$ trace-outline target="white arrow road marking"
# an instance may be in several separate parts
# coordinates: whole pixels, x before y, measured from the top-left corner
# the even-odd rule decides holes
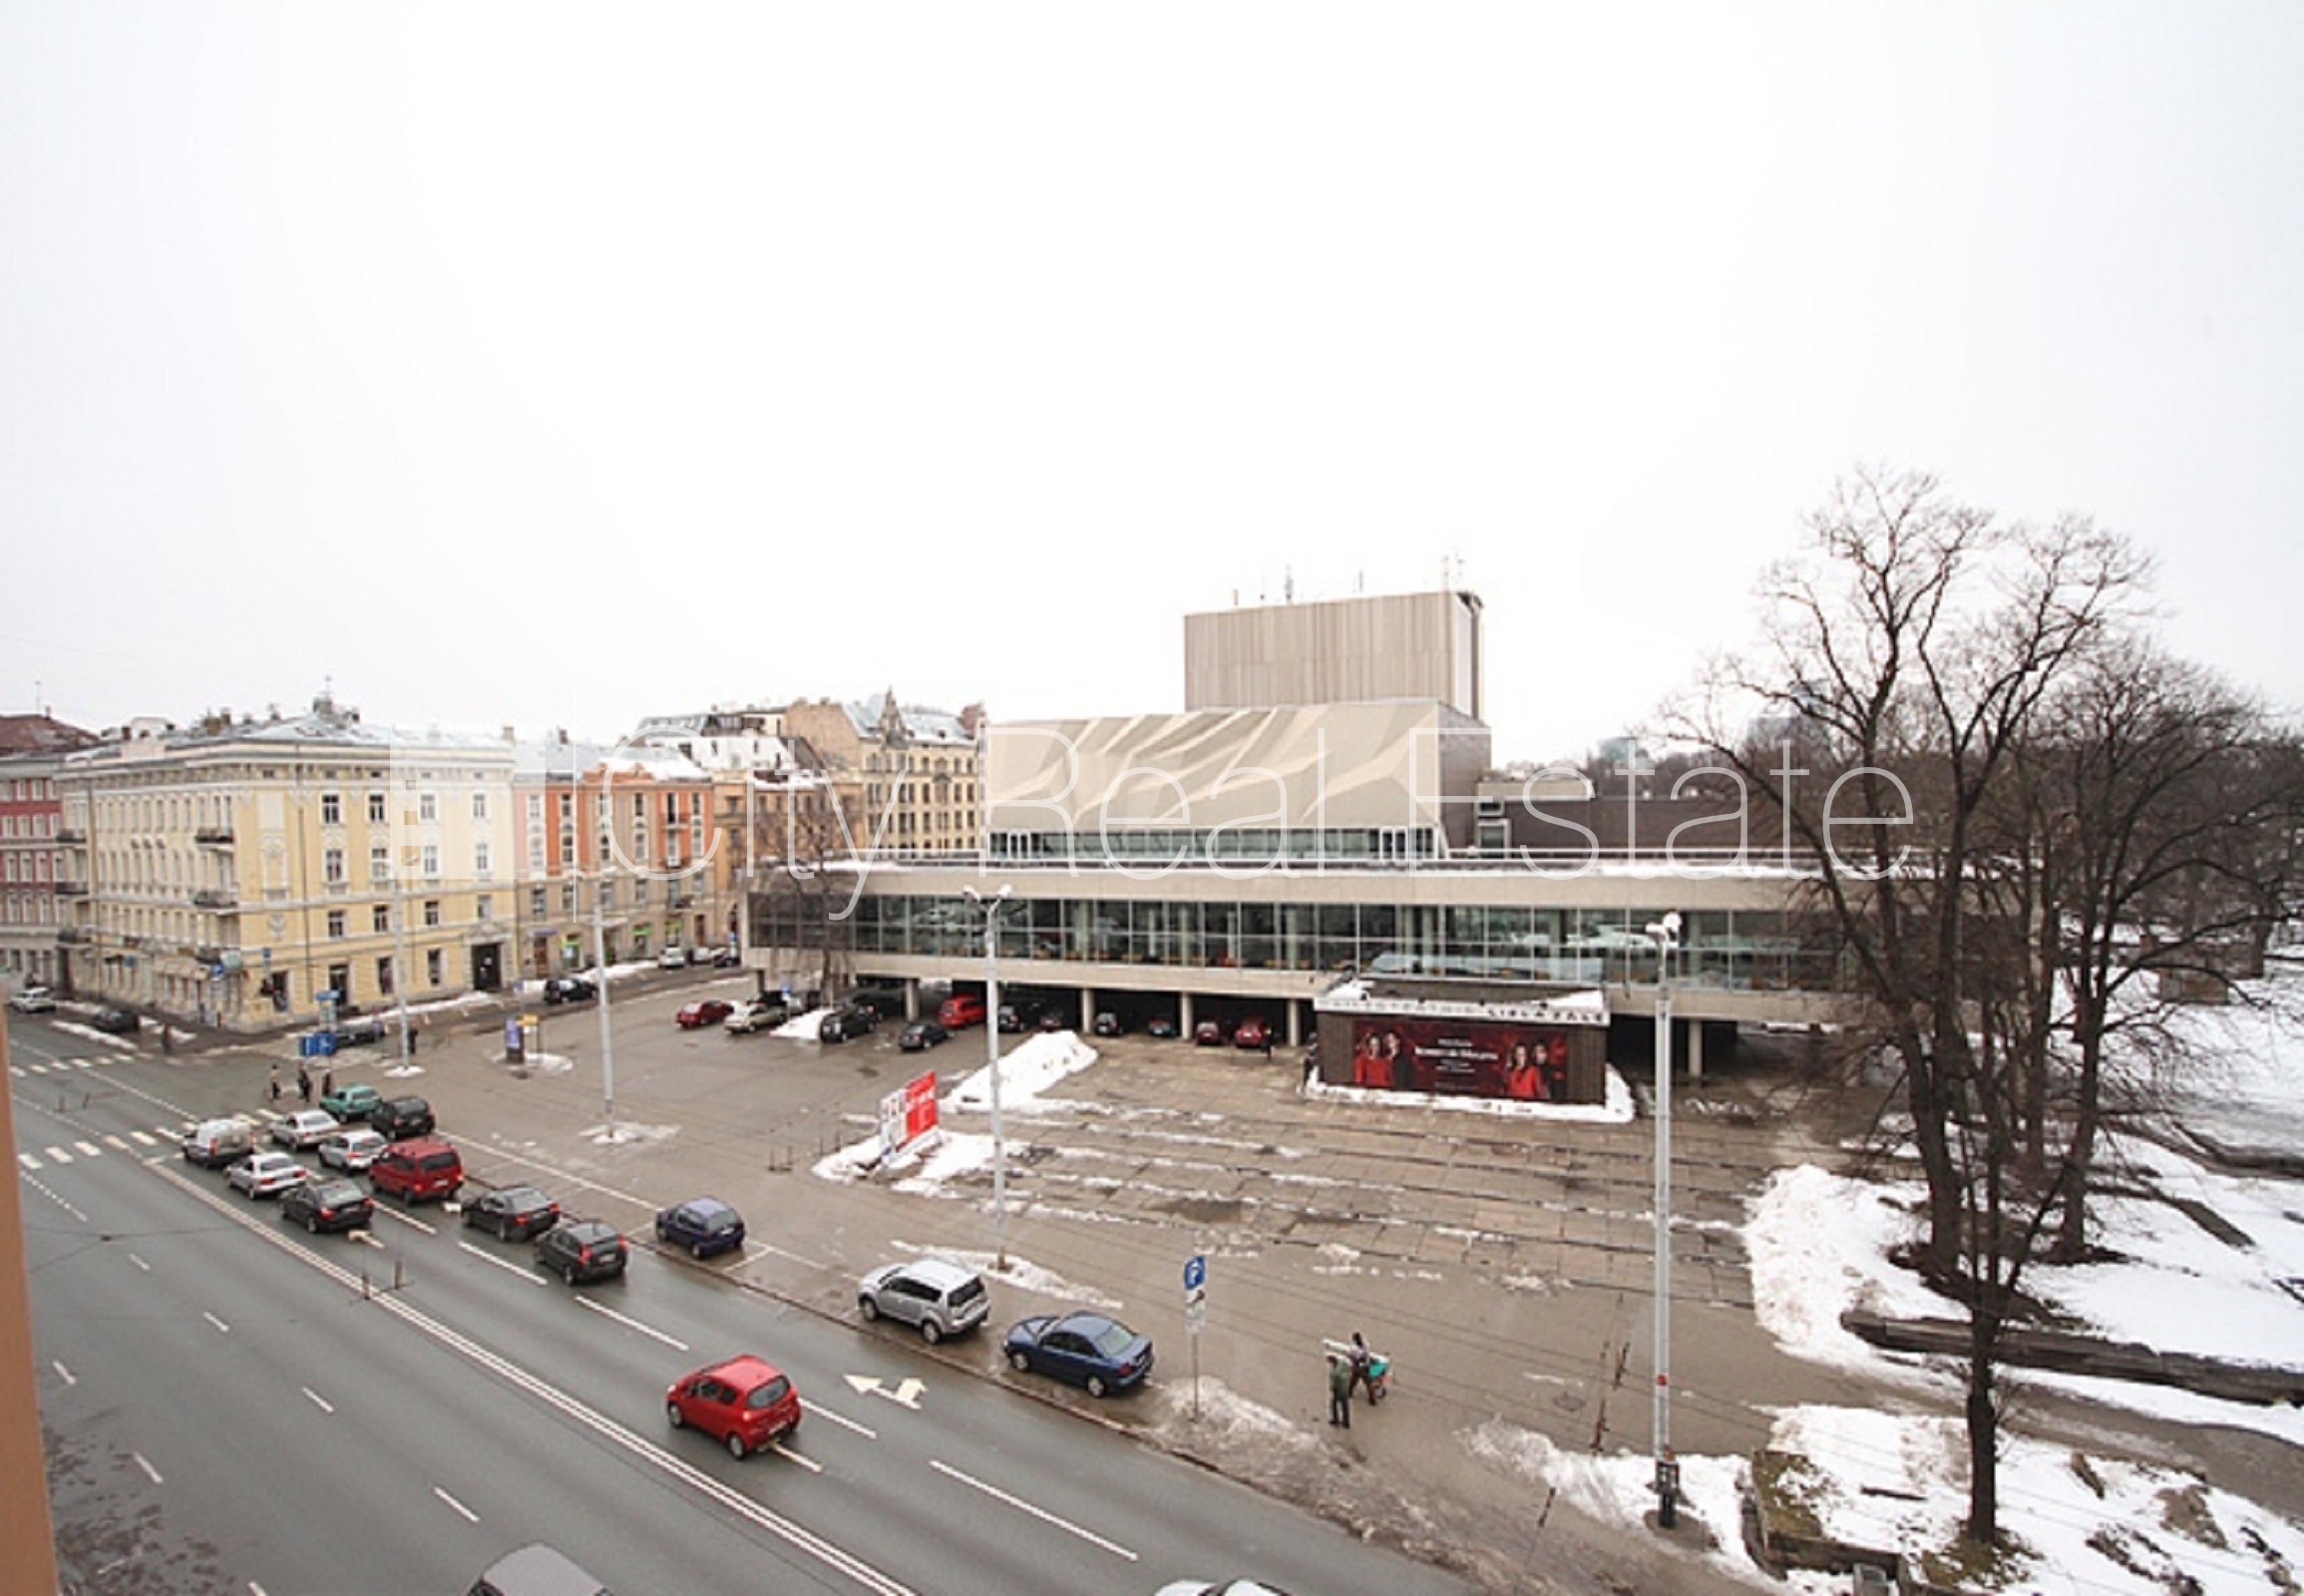
[[[445,1490],[438,1486],[433,1486],[433,1493],[447,1505],[473,1523],[479,1523],[479,1516]]]
[[[1089,1542],[1131,1562],[1139,1560],[1137,1554],[1086,1529],[951,1466],[939,1459],[931,1459],[932,1467],[959,1481]]]
[[[860,1394],[877,1395],[908,1408],[918,1410],[920,1396],[925,1390],[925,1384],[916,1378],[907,1378],[893,1392],[883,1386],[877,1377],[850,1375],[844,1377],[850,1386]]]
[[[579,1305],[682,1352],[691,1350],[687,1344],[667,1334],[606,1307],[587,1297],[578,1296],[575,1299]]]

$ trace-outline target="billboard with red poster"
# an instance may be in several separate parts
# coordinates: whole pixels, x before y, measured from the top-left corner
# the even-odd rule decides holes
[[[898,1090],[887,1093],[881,1102],[880,1127],[884,1153],[891,1155],[938,1127],[937,1076],[933,1070],[912,1079]]]
[[[1571,1102],[1601,1100],[1598,1090],[1574,1090],[1592,1070],[1571,1070],[1574,1027],[1505,1020],[1397,1015],[1353,1015],[1350,1020],[1352,1045],[1346,1074],[1338,1083],[1388,1090],[1534,1101]],[[1599,1038],[1587,1036],[1588,1048]]]

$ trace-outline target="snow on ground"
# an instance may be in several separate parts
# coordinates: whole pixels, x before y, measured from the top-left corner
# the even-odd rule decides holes
[[[1003,1110],[1028,1108],[1054,1083],[1093,1064],[1100,1055],[1073,1031],[1035,1033],[1006,1052],[1000,1058],[999,1091]],[[958,1082],[946,1096],[946,1107],[980,1112],[989,1112],[991,1067],[988,1063]]]
[[[1612,1065],[1606,1072],[1606,1097],[1602,1104],[1568,1104],[1445,1094],[1409,1092],[1336,1084],[1312,1078],[1305,1083],[1304,1094],[1315,1099],[1369,1104],[1395,1108],[1413,1105],[1451,1111],[1513,1117],[1533,1117],[1595,1123],[1630,1123],[1635,1117],[1635,1104],[1630,1086]]]
[[[894,1244],[899,1251],[943,1258],[974,1271],[987,1278],[1036,1295],[1117,1313],[1122,1306],[1119,1302],[1011,1253],[1003,1269],[992,1252],[948,1249],[901,1242]]]

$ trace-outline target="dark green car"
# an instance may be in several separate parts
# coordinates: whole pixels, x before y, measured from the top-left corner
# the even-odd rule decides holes
[[[352,1083],[323,1094],[319,1099],[320,1106],[341,1121],[360,1122],[368,1119],[372,1111],[383,1100],[377,1088],[365,1083]]]

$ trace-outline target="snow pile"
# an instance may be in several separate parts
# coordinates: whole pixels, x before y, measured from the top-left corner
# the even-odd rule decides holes
[[[1000,1057],[1000,1095],[1003,1110],[1027,1106],[1058,1081],[1094,1063],[1100,1055],[1074,1032],[1036,1033]],[[959,1082],[946,1097],[947,1106],[957,1109],[989,1112],[991,1069],[989,1063]]]
[[[794,1016],[772,1030],[770,1034],[777,1037],[811,1041],[820,1040],[820,1027],[831,1010],[826,1007],[819,1007]]]
[[[1922,1188],[1915,1184],[1881,1186],[1832,1175],[1810,1164],[1778,1170],[1752,1208],[1744,1233],[1756,1318],[1787,1352],[1813,1362],[1875,1374],[1887,1367],[1888,1357],[1841,1327],[1840,1316],[1850,1308],[1863,1307],[1892,1318],[1962,1317],[1963,1311],[1887,1263],[1888,1253],[1918,1232]]]

